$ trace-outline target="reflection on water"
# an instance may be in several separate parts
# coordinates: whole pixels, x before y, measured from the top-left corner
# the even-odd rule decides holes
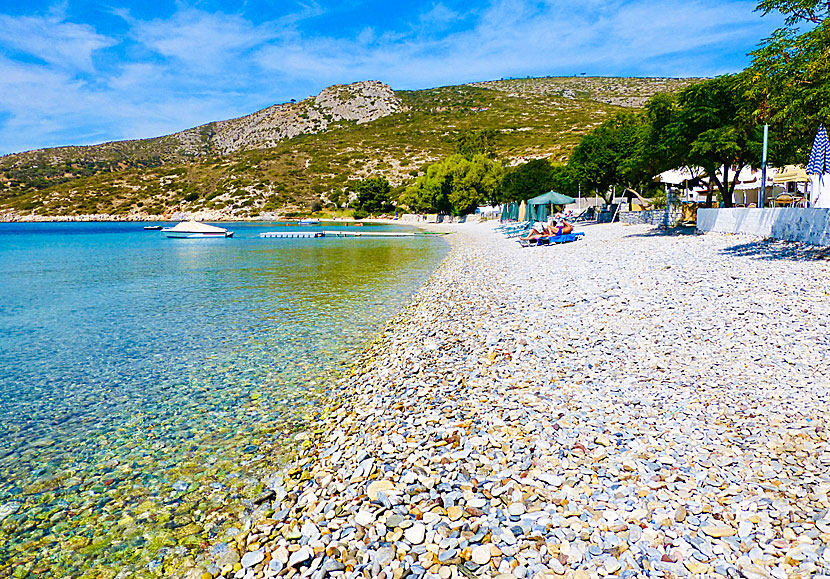
[[[0,577],[16,567],[53,576],[113,576],[119,568],[131,576],[161,575],[176,561],[222,530],[237,510],[260,489],[256,475],[282,453],[280,442],[315,412],[314,392],[326,386],[326,376],[390,316],[434,268],[446,250],[443,241],[430,237],[391,239],[257,239],[264,227],[244,226],[229,240],[170,240],[132,224],[3,224],[0,228],[0,265],[3,299],[0,303]]]

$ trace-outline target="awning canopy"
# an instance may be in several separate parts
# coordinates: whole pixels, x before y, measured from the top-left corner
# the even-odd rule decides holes
[[[802,166],[788,165],[772,176],[773,183],[778,184],[792,182],[809,182],[809,178],[807,174],[806,169]]]

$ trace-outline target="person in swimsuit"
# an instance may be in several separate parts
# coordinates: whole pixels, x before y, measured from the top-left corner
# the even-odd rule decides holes
[[[518,239],[523,240],[535,240],[545,236],[549,235],[546,227],[544,223],[540,222],[535,222],[526,236],[523,236]]]
[[[548,236],[557,236],[570,234],[573,230],[573,226],[563,219],[559,219],[554,226],[552,222],[548,227],[546,232]]]

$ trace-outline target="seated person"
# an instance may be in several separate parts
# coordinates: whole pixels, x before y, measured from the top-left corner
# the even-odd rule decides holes
[[[573,230],[573,226],[563,219],[559,219],[554,226],[553,222],[548,226],[547,231],[547,236],[554,236],[565,235],[570,234]]]

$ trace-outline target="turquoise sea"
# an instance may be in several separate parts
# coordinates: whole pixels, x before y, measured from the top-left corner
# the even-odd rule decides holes
[[[162,576],[224,531],[262,489],[260,477],[284,455],[293,434],[306,426],[319,409],[318,396],[330,387],[333,375],[404,305],[446,254],[448,244],[439,236],[377,238],[260,239],[259,232],[289,229],[270,224],[238,223],[227,226],[236,233],[231,239],[173,240],[135,223],[0,224],[0,577],[129,577]],[[365,226],[364,231],[402,229],[390,226]]]

